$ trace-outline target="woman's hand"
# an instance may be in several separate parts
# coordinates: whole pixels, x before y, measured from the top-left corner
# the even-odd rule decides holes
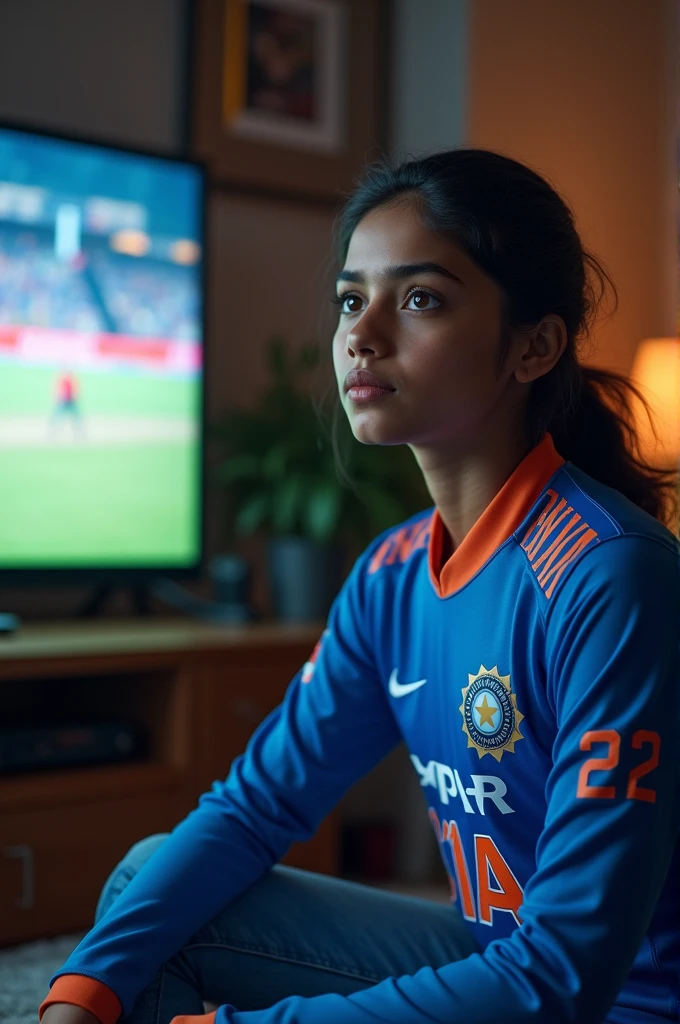
[[[56,1003],[47,1007],[42,1016],[41,1024],[101,1024],[98,1017],[87,1010],[75,1005],[66,1003]]]

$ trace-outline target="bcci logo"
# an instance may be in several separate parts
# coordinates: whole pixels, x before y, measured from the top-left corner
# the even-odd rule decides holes
[[[476,747],[480,759],[489,752],[499,763],[505,751],[514,752],[514,743],[524,737],[519,731],[519,724],[524,717],[517,709],[515,694],[511,692],[510,675],[500,676],[496,666],[488,671],[482,664],[477,675],[468,674],[469,685],[462,689],[463,701],[459,709],[463,716],[463,730],[468,736],[468,747]]]

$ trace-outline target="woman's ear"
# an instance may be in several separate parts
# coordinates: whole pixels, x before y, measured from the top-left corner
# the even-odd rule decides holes
[[[566,325],[561,317],[555,314],[551,314],[542,319],[538,325],[525,335],[523,346],[515,366],[515,378],[522,383],[528,383],[548,373],[558,361],[566,347],[567,341]]]

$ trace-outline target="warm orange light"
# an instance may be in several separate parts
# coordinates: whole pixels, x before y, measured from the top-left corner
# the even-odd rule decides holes
[[[680,338],[653,338],[642,341],[638,347],[630,375],[631,379],[639,388],[649,403],[659,441],[655,440],[647,415],[636,401],[638,428],[642,452],[650,461],[660,464],[677,465],[680,460]]]
[[[151,241],[148,235],[141,231],[131,230],[119,230],[111,236],[109,245],[114,251],[131,256],[140,257],[147,254],[151,246]]]
[[[201,254],[201,248],[197,243],[191,240],[182,239],[173,243],[170,249],[171,258],[177,263],[187,265],[195,264],[199,261]]]

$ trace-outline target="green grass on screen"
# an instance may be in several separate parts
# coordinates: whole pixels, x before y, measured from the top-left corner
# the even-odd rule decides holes
[[[87,373],[78,374],[85,435],[81,440],[68,420],[58,425],[58,444],[50,437],[48,427],[57,374],[54,370],[7,364],[0,366],[0,422],[9,432],[18,430],[20,441],[4,440],[0,425],[0,478],[4,498],[0,507],[0,565],[9,566],[183,564],[193,561],[197,555],[199,506],[198,479],[200,454],[197,439],[189,429],[200,413],[199,385],[193,380]],[[149,441],[148,432],[168,428],[169,437]],[[117,443],[121,429],[132,430],[125,443]]]

